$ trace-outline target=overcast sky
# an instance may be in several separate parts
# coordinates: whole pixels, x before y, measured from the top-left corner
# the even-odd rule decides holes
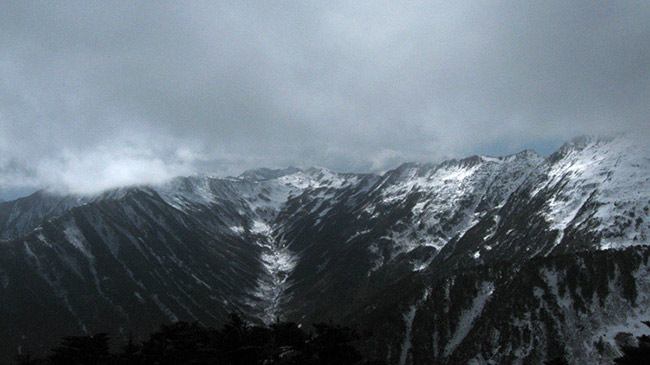
[[[406,161],[436,161],[475,154],[504,155],[529,147],[547,155],[573,135],[625,133],[647,135],[650,128],[650,2],[646,1],[376,1],[269,1],[197,2],[23,1],[0,1],[0,183],[7,189],[48,185],[64,191],[89,192],[124,184],[161,182],[171,176],[203,171],[229,176],[250,167],[321,166],[343,171],[380,171]]]

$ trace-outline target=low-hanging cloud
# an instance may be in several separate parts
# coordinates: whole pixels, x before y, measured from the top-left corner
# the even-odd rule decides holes
[[[624,132],[647,135],[649,129],[650,95],[650,4],[641,1],[611,2],[401,2],[385,1],[325,2],[200,2],[51,2],[7,1],[0,4],[0,144],[1,184],[49,186],[58,190],[87,193],[126,184],[157,183],[174,175],[203,171],[232,175],[254,166],[319,165],[339,170],[381,170],[406,160],[429,161],[475,153],[504,154],[531,147],[548,152],[576,134],[606,134]]]
[[[36,175],[39,181],[47,184],[47,188],[60,192],[83,194],[91,194],[117,187],[141,184],[160,184],[175,176],[186,174],[192,171],[181,162],[177,161],[164,160],[149,151],[117,150],[105,148],[99,148],[91,152],[82,154],[64,150],[61,157],[56,159],[41,159],[36,168]]]

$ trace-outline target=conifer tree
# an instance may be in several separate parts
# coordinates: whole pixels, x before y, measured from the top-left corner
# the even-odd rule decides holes
[[[623,351],[623,356],[622,356],[613,360],[615,364],[624,365],[650,364],[650,336],[646,335],[641,336],[637,337],[638,341],[638,346],[624,346],[620,349]],[[645,325],[650,327],[650,322],[644,321]]]
[[[108,336],[105,332],[89,336],[70,336],[64,338],[61,346],[50,350],[54,353],[48,359],[52,364],[79,365],[95,364],[98,365],[107,364],[110,357],[109,351]]]
[[[570,365],[564,356],[561,356],[545,362],[544,364],[547,365]]]

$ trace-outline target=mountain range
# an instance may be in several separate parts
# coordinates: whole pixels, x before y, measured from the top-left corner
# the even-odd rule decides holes
[[[268,323],[281,319],[305,325],[322,320],[350,324],[359,331],[362,350],[391,364],[429,363],[456,364],[539,363],[558,356],[582,363],[607,363],[620,354],[618,347],[643,331],[642,321],[650,320],[650,280],[648,275],[650,232],[650,150],[645,144],[623,136],[609,138],[577,137],[546,158],[528,150],[505,157],[476,156],[434,164],[406,163],[381,175],[332,172],[323,168],[252,169],[237,177],[220,178],[207,175],[179,177],[160,185],[124,187],[89,196],[57,194],[46,190],[0,205],[0,362],[28,349],[37,355],[56,344],[61,335],[108,332],[116,336],[145,336],[164,322],[183,320],[216,326],[232,311],[244,313],[250,320]]]

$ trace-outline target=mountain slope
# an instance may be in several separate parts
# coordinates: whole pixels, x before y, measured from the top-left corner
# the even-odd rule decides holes
[[[455,236],[460,235],[478,221],[488,212],[503,204],[510,194],[543,159],[529,150],[519,154],[502,158],[492,158],[477,156],[462,160],[455,160],[436,165],[406,164],[384,175],[366,191],[343,191],[327,209],[297,220],[286,232],[286,237],[302,255],[292,275],[296,284],[289,289],[289,299],[285,309],[290,319],[308,322],[319,318],[339,319],[366,299],[412,271],[421,269],[433,260],[441,248]]]
[[[366,351],[395,364],[456,364],[460,363],[483,364],[541,364],[545,361],[563,355],[571,363],[611,364],[612,358],[620,355],[619,345],[645,332],[642,322],[650,319],[650,282],[648,278],[650,251],[647,247],[640,248],[632,247],[624,250],[593,251],[534,259],[521,265],[502,263],[459,270],[445,277],[419,272],[403,279],[392,288],[373,300],[373,303],[347,320],[373,336],[365,342]]]
[[[1,354],[11,354],[19,345],[37,351],[50,347],[63,334],[103,331],[125,335],[129,333],[145,335],[164,321],[187,320],[213,325],[224,320],[229,312],[237,310],[271,321],[277,314],[268,308],[277,303],[295,255],[274,237],[280,233],[274,222],[286,201],[306,191],[319,190],[317,197],[325,201],[331,192],[359,183],[357,175],[343,175],[315,169],[269,180],[253,180],[241,178],[218,179],[206,176],[178,178],[162,186],[125,188],[91,197],[57,196],[42,191],[12,206],[18,220],[24,218],[23,230],[27,231],[37,215],[44,219],[23,237],[6,240],[0,244],[0,331],[3,335]],[[39,312],[40,321],[30,321],[34,309]],[[6,230],[8,237],[17,231]]]
[[[477,156],[435,164],[405,164],[380,176],[369,174],[341,174],[321,168],[247,171],[238,177],[220,178],[208,176],[179,177],[161,185],[121,188],[93,196],[61,196],[44,191],[25,198],[0,204],[0,353],[9,357],[20,345],[36,352],[48,347],[61,335],[108,330],[115,334],[146,334],[162,321],[197,320],[207,325],[219,324],[231,310],[243,311],[252,319],[269,323],[280,317],[306,324],[316,321],[353,321],[376,335],[367,340],[368,350],[395,363],[421,362],[433,356],[444,361],[536,361],[559,350],[557,344],[542,339],[557,335],[573,344],[565,351],[574,351],[578,342],[565,333],[576,324],[596,334],[600,325],[564,318],[579,315],[583,305],[561,312],[562,300],[552,297],[552,282],[537,266],[545,267],[565,279],[575,274],[582,277],[572,288],[574,302],[589,301],[584,292],[606,287],[620,293],[613,302],[626,308],[627,314],[610,323],[602,316],[595,321],[614,326],[645,316],[628,294],[630,281],[643,288],[643,277],[630,272],[644,270],[637,255],[646,255],[642,249],[619,255],[614,249],[649,244],[650,155],[646,146],[623,137],[605,139],[585,137],[572,140],[546,159],[529,150],[506,157]],[[520,342],[525,320],[540,331],[529,350]],[[610,249],[595,259],[606,277],[583,266],[590,252]],[[485,342],[478,334],[491,326],[499,327],[498,339]],[[488,352],[495,348],[508,348],[509,357]],[[492,300],[496,298],[510,306],[506,313]],[[601,357],[608,360],[617,351],[610,349]],[[606,311],[603,303],[589,312]],[[551,314],[557,318],[550,322],[540,318]],[[503,323],[489,322],[491,318],[505,318]],[[545,308],[542,316],[535,303]]]

